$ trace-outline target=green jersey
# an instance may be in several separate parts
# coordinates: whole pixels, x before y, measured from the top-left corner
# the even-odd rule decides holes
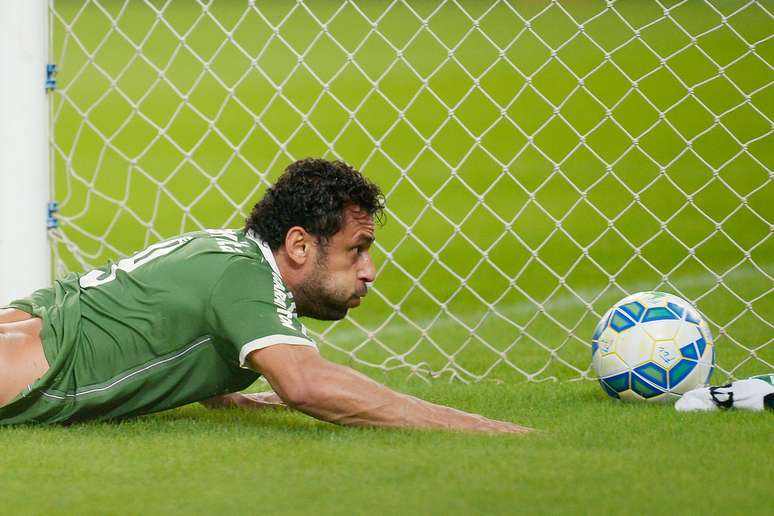
[[[260,376],[246,366],[246,356],[252,351],[276,344],[315,346],[298,320],[293,298],[282,279],[270,249],[249,232],[227,230],[210,230],[188,234],[151,246],[135,255],[86,274],[70,276],[34,293],[30,298],[14,301],[9,306],[30,313],[43,319],[42,342],[50,370],[7,405],[0,407],[0,424],[35,422],[70,422],[91,419],[112,419],[155,412],[246,388]]]

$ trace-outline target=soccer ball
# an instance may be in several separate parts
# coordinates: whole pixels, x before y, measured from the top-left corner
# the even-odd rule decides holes
[[[637,293],[622,299],[605,314],[595,329],[592,340],[592,363],[602,388],[610,397],[626,400],[643,400],[651,402],[673,401],[689,390],[707,385],[714,369],[715,357],[712,337],[707,324],[696,310],[688,303],[679,297],[666,293],[652,291]]]

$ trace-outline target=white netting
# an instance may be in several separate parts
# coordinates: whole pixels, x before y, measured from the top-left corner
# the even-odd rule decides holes
[[[733,377],[772,369],[772,147],[774,108],[774,20],[770,1],[661,1],[215,2],[51,0],[52,56],[60,71],[53,97],[54,192],[60,204],[60,228],[51,232],[58,273],[91,267],[177,233],[207,227],[238,227],[269,182],[293,159],[314,155],[347,160],[379,183],[386,193],[389,214],[375,246],[379,278],[366,306],[339,323],[313,327],[329,355],[372,370],[406,370],[421,377],[446,374],[463,380],[577,378],[589,377],[589,335],[600,313],[624,294],[647,289],[669,290],[696,304],[709,320],[717,339],[720,370]]]

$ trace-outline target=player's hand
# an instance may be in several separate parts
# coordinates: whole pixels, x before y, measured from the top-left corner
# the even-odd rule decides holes
[[[482,417],[482,424],[480,430],[478,431],[490,433],[505,433],[526,434],[535,431],[535,429],[515,424],[511,422],[494,420]]]
[[[279,408],[288,408],[275,392],[269,391],[270,392],[265,392],[245,394],[239,394],[239,398],[237,404],[240,408],[257,409],[265,409],[270,408],[274,409]]]
[[[224,408],[264,409],[269,409],[286,408],[286,406],[278,396],[273,392],[268,392],[254,393],[248,394],[238,393],[232,393],[218,396],[201,401],[203,405],[211,409]]]

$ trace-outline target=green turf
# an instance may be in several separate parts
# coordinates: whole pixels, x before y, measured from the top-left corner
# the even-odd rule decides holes
[[[769,459],[774,449],[770,436],[772,414],[748,413],[681,414],[666,406],[625,405],[606,398],[598,386],[586,383],[500,385],[485,383],[469,386],[457,384],[411,389],[419,396],[537,427],[542,431],[530,436],[483,436],[414,431],[377,431],[336,427],[289,413],[258,414],[235,410],[213,411],[191,407],[119,424],[94,424],[49,428],[4,428],[0,434],[2,504],[20,514],[459,514],[770,514],[774,476]]]
[[[322,353],[426,398],[537,427],[543,432],[523,438],[336,428],[295,415],[210,412],[195,406],[126,423],[0,430],[0,506],[41,514],[210,513],[385,514],[771,513],[771,414],[677,414],[671,407],[622,405],[611,401],[591,381],[526,384],[523,379],[580,378],[590,370],[589,337],[599,315],[625,293],[653,288],[679,293],[696,302],[716,333],[720,382],[729,370],[740,377],[762,372],[774,361],[772,283],[772,148],[774,32],[770,2],[742,2],[616,1],[614,13],[598,0],[513,2],[518,17],[502,2],[485,15],[486,1],[434,2],[407,2],[422,17],[431,17],[426,32],[404,3],[360,2],[304,2],[341,46],[322,36],[311,14],[291,1],[258,2],[262,16],[236,2],[216,2],[209,8],[247,55],[230,43],[220,48],[224,32],[192,2],[55,1],[53,56],[60,68],[58,91],[53,95],[55,196],[61,204],[62,231],[79,250],[56,246],[64,268],[77,269],[135,251],[151,242],[199,227],[237,226],[288,161],[311,155],[344,158],[382,185],[390,213],[378,233],[376,290],[348,320],[332,326],[305,321],[323,336]],[[401,383],[416,366],[439,373],[443,381]],[[457,5],[464,6],[519,73],[474,29]],[[184,47],[147,5],[163,8],[165,21],[187,39]],[[269,27],[287,18],[278,32],[304,59],[307,69]],[[482,375],[499,382],[447,383],[448,378],[477,379]],[[599,46],[579,36],[565,9]],[[543,43],[585,83],[585,91]],[[401,61],[380,34],[402,49]],[[123,35],[142,46],[141,60]],[[753,55],[739,37],[758,43]],[[378,23],[378,35],[358,11]],[[665,58],[668,72],[646,46]],[[209,74],[191,51],[210,63]]]

